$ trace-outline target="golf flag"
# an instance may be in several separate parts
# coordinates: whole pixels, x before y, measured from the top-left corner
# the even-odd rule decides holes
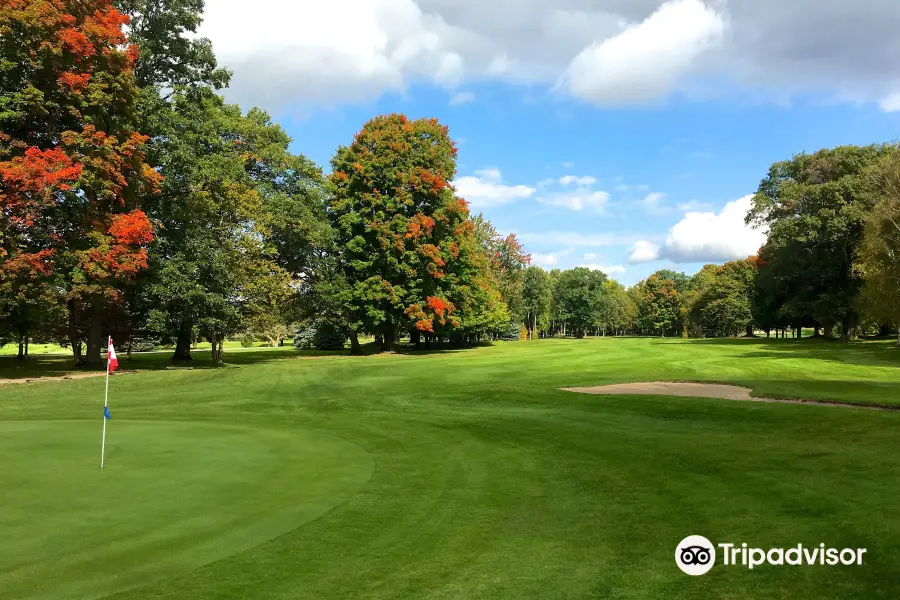
[[[111,419],[111,415],[108,406],[109,374],[117,369],[118,363],[111,337],[108,337],[108,356],[106,378],[106,385],[104,405],[104,415],[101,448],[101,458],[100,467],[104,469],[105,461],[105,445],[107,425],[107,421]]]
[[[110,336],[108,346],[108,370],[110,373],[115,371],[118,367],[118,363],[115,352],[113,344]]]

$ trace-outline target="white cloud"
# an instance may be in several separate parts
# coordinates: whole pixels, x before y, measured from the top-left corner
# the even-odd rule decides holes
[[[679,83],[679,79],[689,71],[698,57],[722,41],[725,30],[725,22],[722,16],[710,8],[700,0],[672,0],[661,5],[657,10],[640,24],[631,26],[616,36],[591,45],[572,60],[565,75],[563,83],[573,95],[583,100],[603,105],[642,103],[665,97]]]
[[[895,112],[900,111],[900,92],[894,92],[881,99],[880,104],[881,109],[886,112]]]
[[[563,167],[567,169],[571,169],[574,168],[575,164],[574,162],[568,161],[563,163]]]
[[[546,204],[565,208],[575,211],[591,210],[599,213],[603,213],[610,198],[609,193],[604,191],[592,191],[586,188],[579,188],[571,192],[566,192],[538,198],[539,202]]]
[[[677,209],[682,212],[695,212],[708,211],[712,209],[712,205],[707,202],[702,202],[696,199],[689,200],[691,201],[676,204]]]
[[[638,240],[632,247],[629,252],[628,262],[631,264],[636,264],[658,260],[660,257],[660,247],[645,240]]]
[[[657,216],[663,215],[671,212],[671,208],[663,204],[666,194],[664,193],[654,192],[648,194],[645,198],[635,203],[645,212],[650,215]]]
[[[537,186],[538,188],[542,188],[550,186],[555,184],[558,181],[555,179],[548,178],[542,180],[538,182]]]
[[[518,233],[517,237],[524,243],[533,245],[550,246],[581,247],[602,247],[633,243],[638,238],[634,235],[608,232],[592,233],[587,234],[578,232],[551,231],[547,232],[530,232]]]
[[[483,207],[500,205],[531,197],[536,192],[536,188],[523,185],[503,185],[501,172],[495,168],[488,168],[476,172],[475,176],[459,177],[452,182],[459,196],[467,200],[473,207]]]
[[[637,190],[642,191],[649,191],[650,187],[650,186],[642,184],[643,185],[637,185],[636,188]]]
[[[753,195],[749,195],[729,203],[718,213],[710,212],[690,212],[672,228],[665,244],[665,256],[676,263],[697,262],[718,262],[745,258],[756,253],[766,240],[766,232],[747,226],[743,221],[752,204]]]
[[[475,101],[476,97],[475,93],[469,92],[459,92],[453,95],[449,103],[450,106],[460,106]]]
[[[568,186],[574,183],[579,186],[590,186],[597,183],[597,179],[591,176],[587,176],[579,177],[571,175],[567,175],[560,178],[559,183],[563,186]]]
[[[580,265],[580,266],[594,271],[599,271],[611,276],[614,275],[620,275],[625,273],[627,269],[621,265],[606,266],[592,263]]]
[[[498,183],[502,181],[502,175],[499,169],[495,167],[490,167],[475,171],[476,176],[491,182]]]
[[[597,258],[597,254],[595,253],[588,253],[584,254],[583,259],[587,261],[595,260]]]
[[[549,85],[559,82],[578,97],[602,104],[645,103],[681,87],[693,98],[705,97],[701,82],[741,95],[784,100],[797,93],[820,92],[844,102],[877,101],[885,111],[900,108],[900,63],[896,59],[900,44],[895,33],[900,27],[900,6],[892,0],[704,0],[518,0],[511,11],[508,3],[465,0],[310,0],[289,2],[282,0],[208,0],[199,35],[211,38],[220,63],[235,71],[228,99],[277,111],[369,102],[388,92],[405,93],[412,83],[426,83],[454,92],[467,81]]]
[[[745,258],[756,253],[766,240],[766,232],[746,225],[744,219],[752,204],[753,195],[749,195],[729,203],[719,212],[689,212],[671,229],[662,247],[646,241],[639,241],[631,248],[628,261],[632,264],[664,259],[677,263],[722,262]]]
[[[559,265],[560,259],[569,256],[574,251],[572,248],[554,253],[531,253],[532,264],[535,264],[546,267],[553,267]]]

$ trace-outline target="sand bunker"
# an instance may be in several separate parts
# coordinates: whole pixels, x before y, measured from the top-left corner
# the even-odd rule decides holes
[[[803,404],[815,404],[879,410],[898,410],[900,407],[888,406],[871,406],[853,405],[844,403],[802,399],[777,399],[751,396],[752,389],[729,385],[701,383],[671,382],[639,382],[590,387],[561,388],[565,391],[581,393],[607,395],[661,395],[712,398],[760,402]]]

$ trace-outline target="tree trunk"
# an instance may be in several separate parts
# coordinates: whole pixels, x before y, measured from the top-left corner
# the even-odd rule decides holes
[[[73,359],[76,367],[82,366],[83,362],[83,359],[81,351],[81,341],[78,332],[74,303],[70,302],[68,306],[68,336],[73,355]]]
[[[394,341],[395,335],[395,330],[393,326],[386,326],[383,328],[382,347],[382,351],[386,352],[391,350]]]
[[[30,339],[28,335],[26,333],[25,342],[25,357],[28,358],[29,354],[29,345]]]
[[[885,338],[889,336],[889,327],[887,324],[883,324],[879,326],[878,338],[879,337],[885,337]]]
[[[410,335],[411,341],[414,343],[416,351],[421,349],[421,330],[416,329],[412,331],[411,330]]]
[[[770,329],[765,329],[766,337],[768,340],[770,337]]]
[[[845,316],[843,323],[843,338],[849,340],[854,340],[858,339],[858,332],[859,316],[856,312],[852,311]]]
[[[20,333],[18,345],[18,360],[22,361],[25,360],[25,339],[24,334]]]
[[[358,333],[355,331],[350,331],[350,341],[351,345],[350,354],[353,355],[361,355],[362,353],[361,347],[358,338]]]
[[[103,315],[103,302],[101,296],[95,295],[91,297],[91,317],[89,325],[88,334],[86,360],[87,366],[93,368],[97,368],[102,367],[103,363],[101,352],[104,346],[103,334],[104,330]]]
[[[829,340],[834,339],[834,326],[833,322],[823,322],[822,326],[824,338]]]
[[[751,324],[747,325],[746,332],[746,337],[750,338],[755,337],[754,328],[755,327]]]
[[[175,361],[192,361],[191,348],[193,324],[191,319],[184,317],[180,324],[177,338],[176,347],[172,360]]]
[[[797,339],[802,339],[802,327],[798,327],[797,330]]]

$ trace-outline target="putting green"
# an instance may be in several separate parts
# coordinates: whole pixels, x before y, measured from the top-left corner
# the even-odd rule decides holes
[[[170,576],[242,551],[294,529],[349,499],[368,481],[375,467],[371,456],[358,446],[331,435],[294,426],[289,430],[214,423],[111,420],[108,434],[106,470],[99,469],[101,421],[0,421],[0,533],[0,586],[4,598],[94,598]]]

